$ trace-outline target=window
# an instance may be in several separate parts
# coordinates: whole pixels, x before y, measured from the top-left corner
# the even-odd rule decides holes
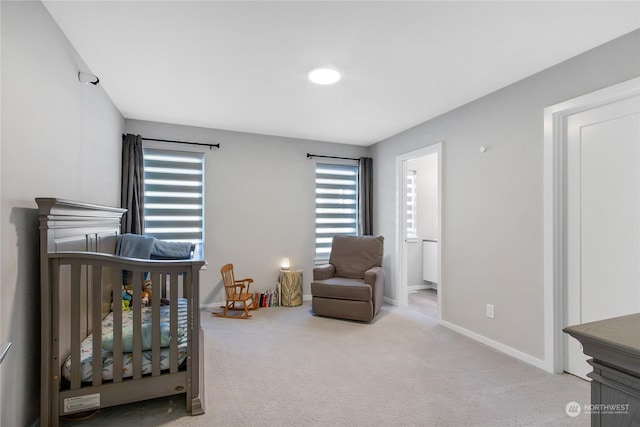
[[[407,238],[418,238],[417,229],[417,186],[416,171],[409,170],[407,178],[407,197],[406,201],[407,205]]]
[[[144,161],[144,216],[145,234],[163,240],[172,241],[193,242],[196,246],[196,251],[202,250],[204,231],[203,211],[204,201],[204,155],[199,153],[172,151],[145,148],[143,153]]]
[[[320,260],[328,260],[331,249],[332,237],[336,235],[357,235],[357,228],[358,214],[357,210],[358,174],[358,165],[326,164],[317,163],[315,183],[316,188],[315,217],[315,259]]]

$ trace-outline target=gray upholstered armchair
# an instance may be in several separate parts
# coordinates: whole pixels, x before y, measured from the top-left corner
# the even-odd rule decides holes
[[[319,315],[370,322],[380,309],[383,299],[384,273],[381,266],[383,254],[383,237],[367,236],[354,237],[350,236],[334,236],[332,246],[329,263],[313,269],[313,280],[311,284],[312,300],[312,311]]]

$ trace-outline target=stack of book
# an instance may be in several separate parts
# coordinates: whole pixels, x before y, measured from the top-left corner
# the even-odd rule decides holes
[[[256,291],[254,294],[254,299],[259,307],[271,307],[279,305],[279,293],[275,290],[268,290],[266,291]]]

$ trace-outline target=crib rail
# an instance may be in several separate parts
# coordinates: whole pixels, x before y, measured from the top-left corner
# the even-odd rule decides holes
[[[165,388],[172,386],[176,393],[185,392],[189,403],[193,392],[199,390],[198,375],[194,375],[189,371],[197,370],[200,364],[198,346],[200,328],[198,273],[204,262],[192,260],[141,260],[94,252],[58,252],[49,254],[51,317],[50,334],[52,343],[50,358],[53,380],[51,384],[52,408],[59,408],[60,413],[68,412],[63,402],[65,396],[78,397],[85,388],[90,393],[113,389],[112,384],[151,378],[149,383],[162,387],[163,382],[159,377],[175,373],[173,382],[165,384]],[[123,378],[122,294],[123,270],[131,285],[133,326],[132,379]],[[142,367],[142,294],[145,275],[149,275],[153,285],[151,297],[152,327],[152,343],[150,351],[152,358],[152,373],[143,378]],[[102,378],[102,320],[111,308],[113,312],[113,380],[106,384]],[[178,298],[185,298],[187,302],[187,375],[178,375]],[[161,340],[160,307],[162,301],[170,304],[170,366],[168,372],[161,372],[160,362]],[[90,386],[82,382],[81,363],[81,342],[89,333],[93,333],[92,357],[93,361],[92,377]],[[71,358],[70,384],[67,391],[61,391],[61,368],[68,354]],[[134,401],[153,397],[154,390],[147,390],[140,396],[128,396],[122,400]],[[121,403],[116,396],[105,396],[99,406]],[[140,390],[137,385],[130,390]],[[69,321],[61,321],[66,315]]]

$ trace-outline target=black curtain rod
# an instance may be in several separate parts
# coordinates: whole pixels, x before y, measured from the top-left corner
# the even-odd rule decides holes
[[[142,140],[151,141],[164,142],[182,144],[205,146],[209,147],[210,151],[215,146],[218,150],[220,147],[220,143],[214,144],[201,143],[193,142],[180,141],[172,140],[160,139],[146,138],[142,138]]]
[[[339,157],[331,156],[318,155],[307,153],[307,158],[317,157],[322,158],[328,158],[335,159],[348,160],[361,161],[359,160],[361,159],[357,158]]]

